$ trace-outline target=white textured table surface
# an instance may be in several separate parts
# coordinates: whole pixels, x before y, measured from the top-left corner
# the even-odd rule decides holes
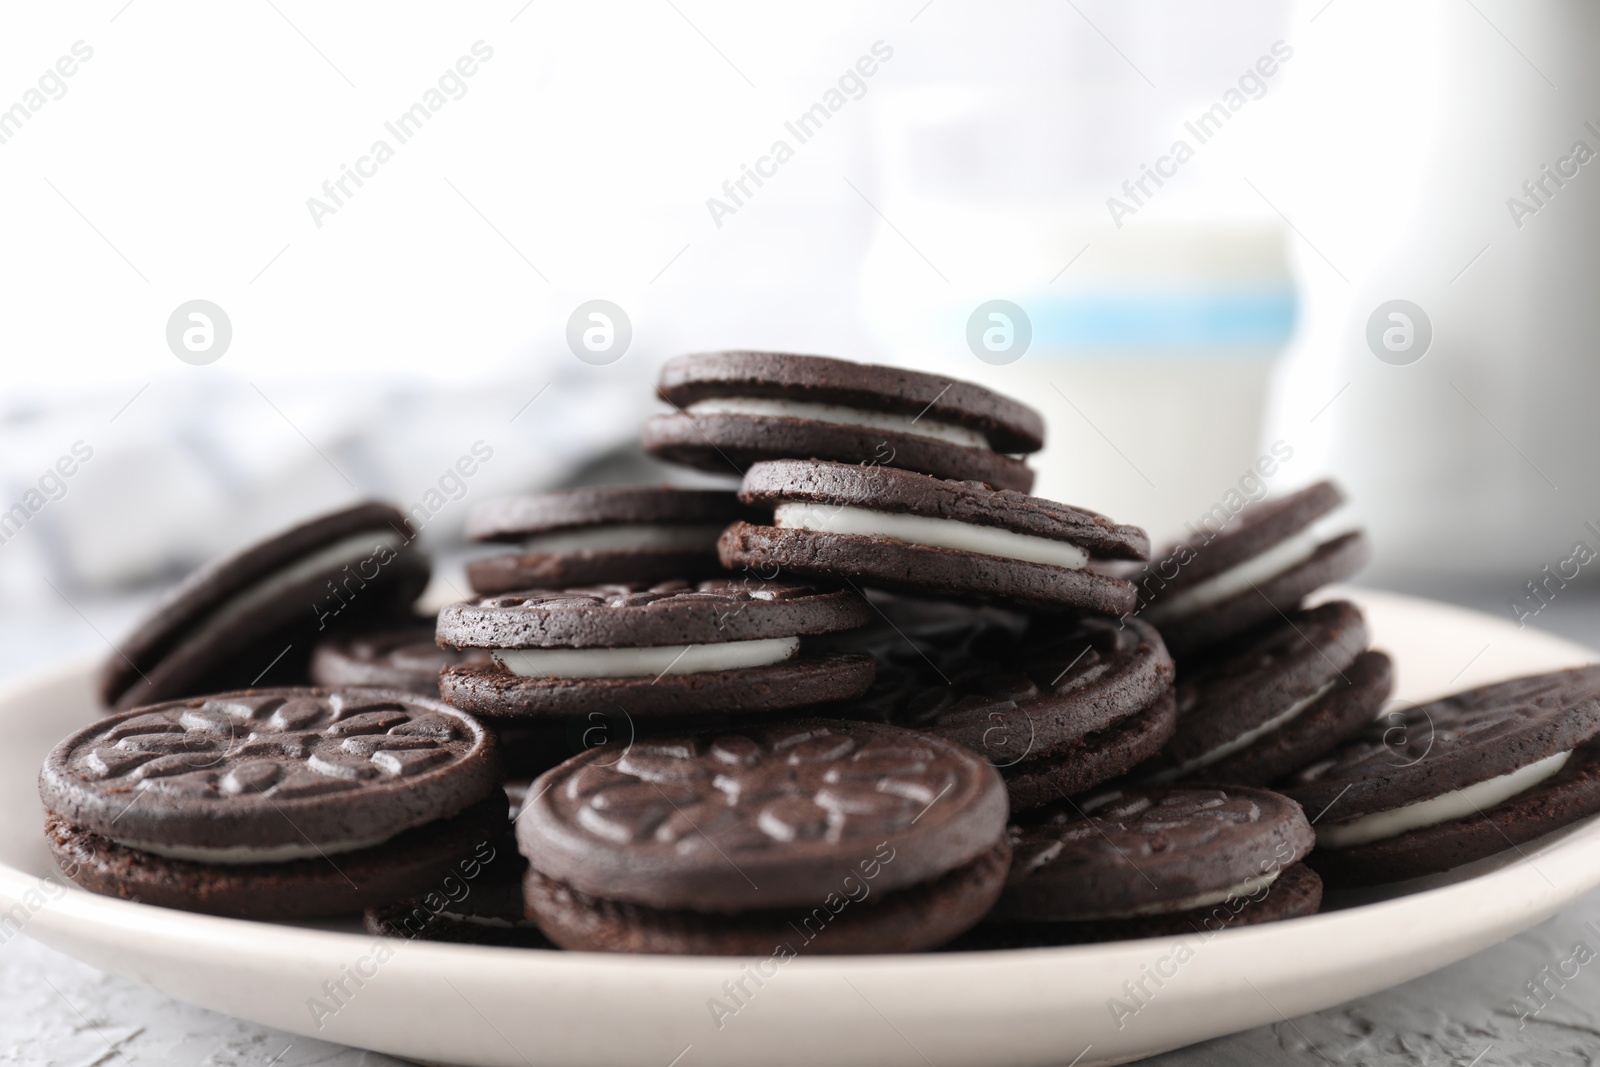
[[[1600,1062],[1600,896],[1596,893],[1544,925],[1450,967],[1376,995],[1332,1009],[1176,1051],[1144,1062],[1162,1067],[1222,1067],[1289,1064],[1420,1064],[1462,1067],[1573,1067]],[[120,978],[101,973],[18,935],[0,944],[0,1065],[57,1065],[78,1067],[129,1064],[301,1067],[397,1064],[393,1058],[288,1035],[189,1006]],[[125,603],[99,605],[79,603],[84,615],[63,608],[57,616],[0,619],[0,677],[28,670],[43,661],[102,645],[99,632],[121,633],[136,607]],[[1541,617],[1548,629],[1591,645],[1600,645],[1599,595],[1572,598]],[[1491,594],[1466,591],[1446,598],[1491,611],[1502,608]]]

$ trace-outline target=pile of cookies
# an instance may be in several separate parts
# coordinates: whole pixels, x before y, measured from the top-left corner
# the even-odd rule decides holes
[[[62,741],[39,778],[52,852],[85,889],[153,904],[267,921],[358,913],[378,935],[574,950],[774,956],[1013,947],[1195,933],[1315,913],[1327,882],[1352,885],[1416,877],[1484,858],[1600,810],[1600,668],[1520,679],[1386,715],[1393,668],[1351,602],[1306,598],[1359,570],[1368,548],[1361,532],[1324,533],[1343,497],[1327,482],[1248,506],[1230,521],[1154,554],[1144,530],[1029,493],[1045,427],[1038,412],[971,382],[820,357],[731,351],[670,360],[658,393],[672,409],[644,425],[644,448],[661,459],[741,478],[738,491],[599,486],[484,503],[470,516],[469,539],[492,548],[467,566],[475,596],[423,617],[414,609],[430,568],[398,510],[368,503],[304,524],[191,575],[120,648],[102,673],[100,696],[115,713]]]

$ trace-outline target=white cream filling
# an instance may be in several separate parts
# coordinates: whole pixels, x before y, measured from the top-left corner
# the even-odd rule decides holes
[[[1402,807],[1374,813],[1345,822],[1328,824],[1316,827],[1317,847],[1333,849],[1351,847],[1393,837],[1414,830],[1465,817],[1491,808],[1551,777],[1559,771],[1571,755],[1570,751],[1556,754],[1519,768],[1515,771]]]
[[[1151,776],[1151,781],[1157,783],[1169,782],[1199,769],[1215,763],[1243,749],[1257,740],[1291,721],[1331,691],[1336,683],[1329,682],[1307,697],[1295,702],[1283,711],[1211,750],[1189,760],[1176,767]]]
[[[1088,563],[1089,553],[1081,547],[1066,542],[955,520],[889,512],[839,505],[786,502],[775,507],[774,524],[782,528],[886,538],[924,546],[950,549],[1080,570]]]
[[[532,536],[522,541],[522,550],[532,553],[562,553],[584,551],[618,551],[660,549],[674,549],[714,551],[718,537],[725,528],[725,523],[709,524],[616,524],[561,531]]]
[[[794,657],[799,651],[800,637],[788,637],[692,645],[676,645],[626,648],[601,648],[495,649],[490,651],[496,662],[520,677],[599,678],[616,677],[645,677],[745,669],[779,663]]]
[[[260,847],[245,845],[218,847],[200,847],[117,840],[117,844],[133,849],[173,859],[206,864],[229,865],[288,862],[350,852],[375,847],[387,841],[389,837],[379,837],[371,839],[316,845],[307,843]]]
[[[1310,559],[1325,540],[1314,528],[1308,528],[1282,541],[1263,552],[1172,596],[1159,598],[1144,614],[1147,620],[1154,623],[1191,614],[1227,600],[1281,574]]]
[[[867,410],[832,404],[795,401],[777,398],[719,397],[697,401],[684,409],[688,415],[729,414],[803,419],[903,433],[934,439],[966,447],[989,448],[987,438],[981,432],[951,423],[916,416]]]
[[[1130,909],[1105,912],[1086,913],[1074,917],[1074,921],[1085,921],[1133,918],[1153,915],[1178,913],[1212,906],[1237,898],[1257,895],[1277,879],[1280,871],[1275,867],[1269,871],[1227,888],[1177,899],[1158,902]]]

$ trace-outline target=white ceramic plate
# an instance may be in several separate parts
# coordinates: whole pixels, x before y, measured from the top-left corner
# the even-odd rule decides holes
[[[1303,919],[1218,934],[1177,963],[1174,939],[996,953],[801,959],[786,963],[718,1027],[708,1004],[748,963],[734,959],[610,956],[411,943],[378,963],[375,940],[356,933],[204,917],[99,897],[50,881],[34,779],[45,752],[63,735],[96,717],[86,664],[34,676],[0,692],[6,743],[0,753],[0,921],[94,965],[212,1009],[282,1029],[419,1060],[465,1065],[596,1064],[707,1064],[1022,1065],[1115,1063],[1344,1002],[1436,969],[1536,924],[1600,883],[1600,824],[1588,822],[1429,888]],[[1350,592],[1366,608],[1375,644],[1395,655],[1399,699],[1420,700],[1468,686],[1594,660],[1584,648],[1486,616],[1415,599]],[[314,1012],[309,1002],[340,980],[350,992],[334,1014]],[[1141,982],[1148,994],[1131,998],[1123,984]],[[1138,1010],[1113,1013],[1111,997]],[[1147,968],[1170,974],[1157,985]]]

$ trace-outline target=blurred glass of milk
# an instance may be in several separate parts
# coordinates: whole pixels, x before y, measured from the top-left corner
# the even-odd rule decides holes
[[[1296,312],[1283,217],[1241,176],[1271,125],[1293,49],[1284,42],[1284,3],[1157,5],[1137,3],[1028,6],[1026,25],[955,7],[928,9],[915,40],[899,47],[896,89],[877,100],[875,182],[859,191],[880,215],[861,281],[867,320],[904,362],[979,380],[1044,410],[1049,430],[1036,491],[1146,525],[1157,536],[1177,533],[1224,496],[1257,459],[1264,394],[1273,359],[1292,333]]]

